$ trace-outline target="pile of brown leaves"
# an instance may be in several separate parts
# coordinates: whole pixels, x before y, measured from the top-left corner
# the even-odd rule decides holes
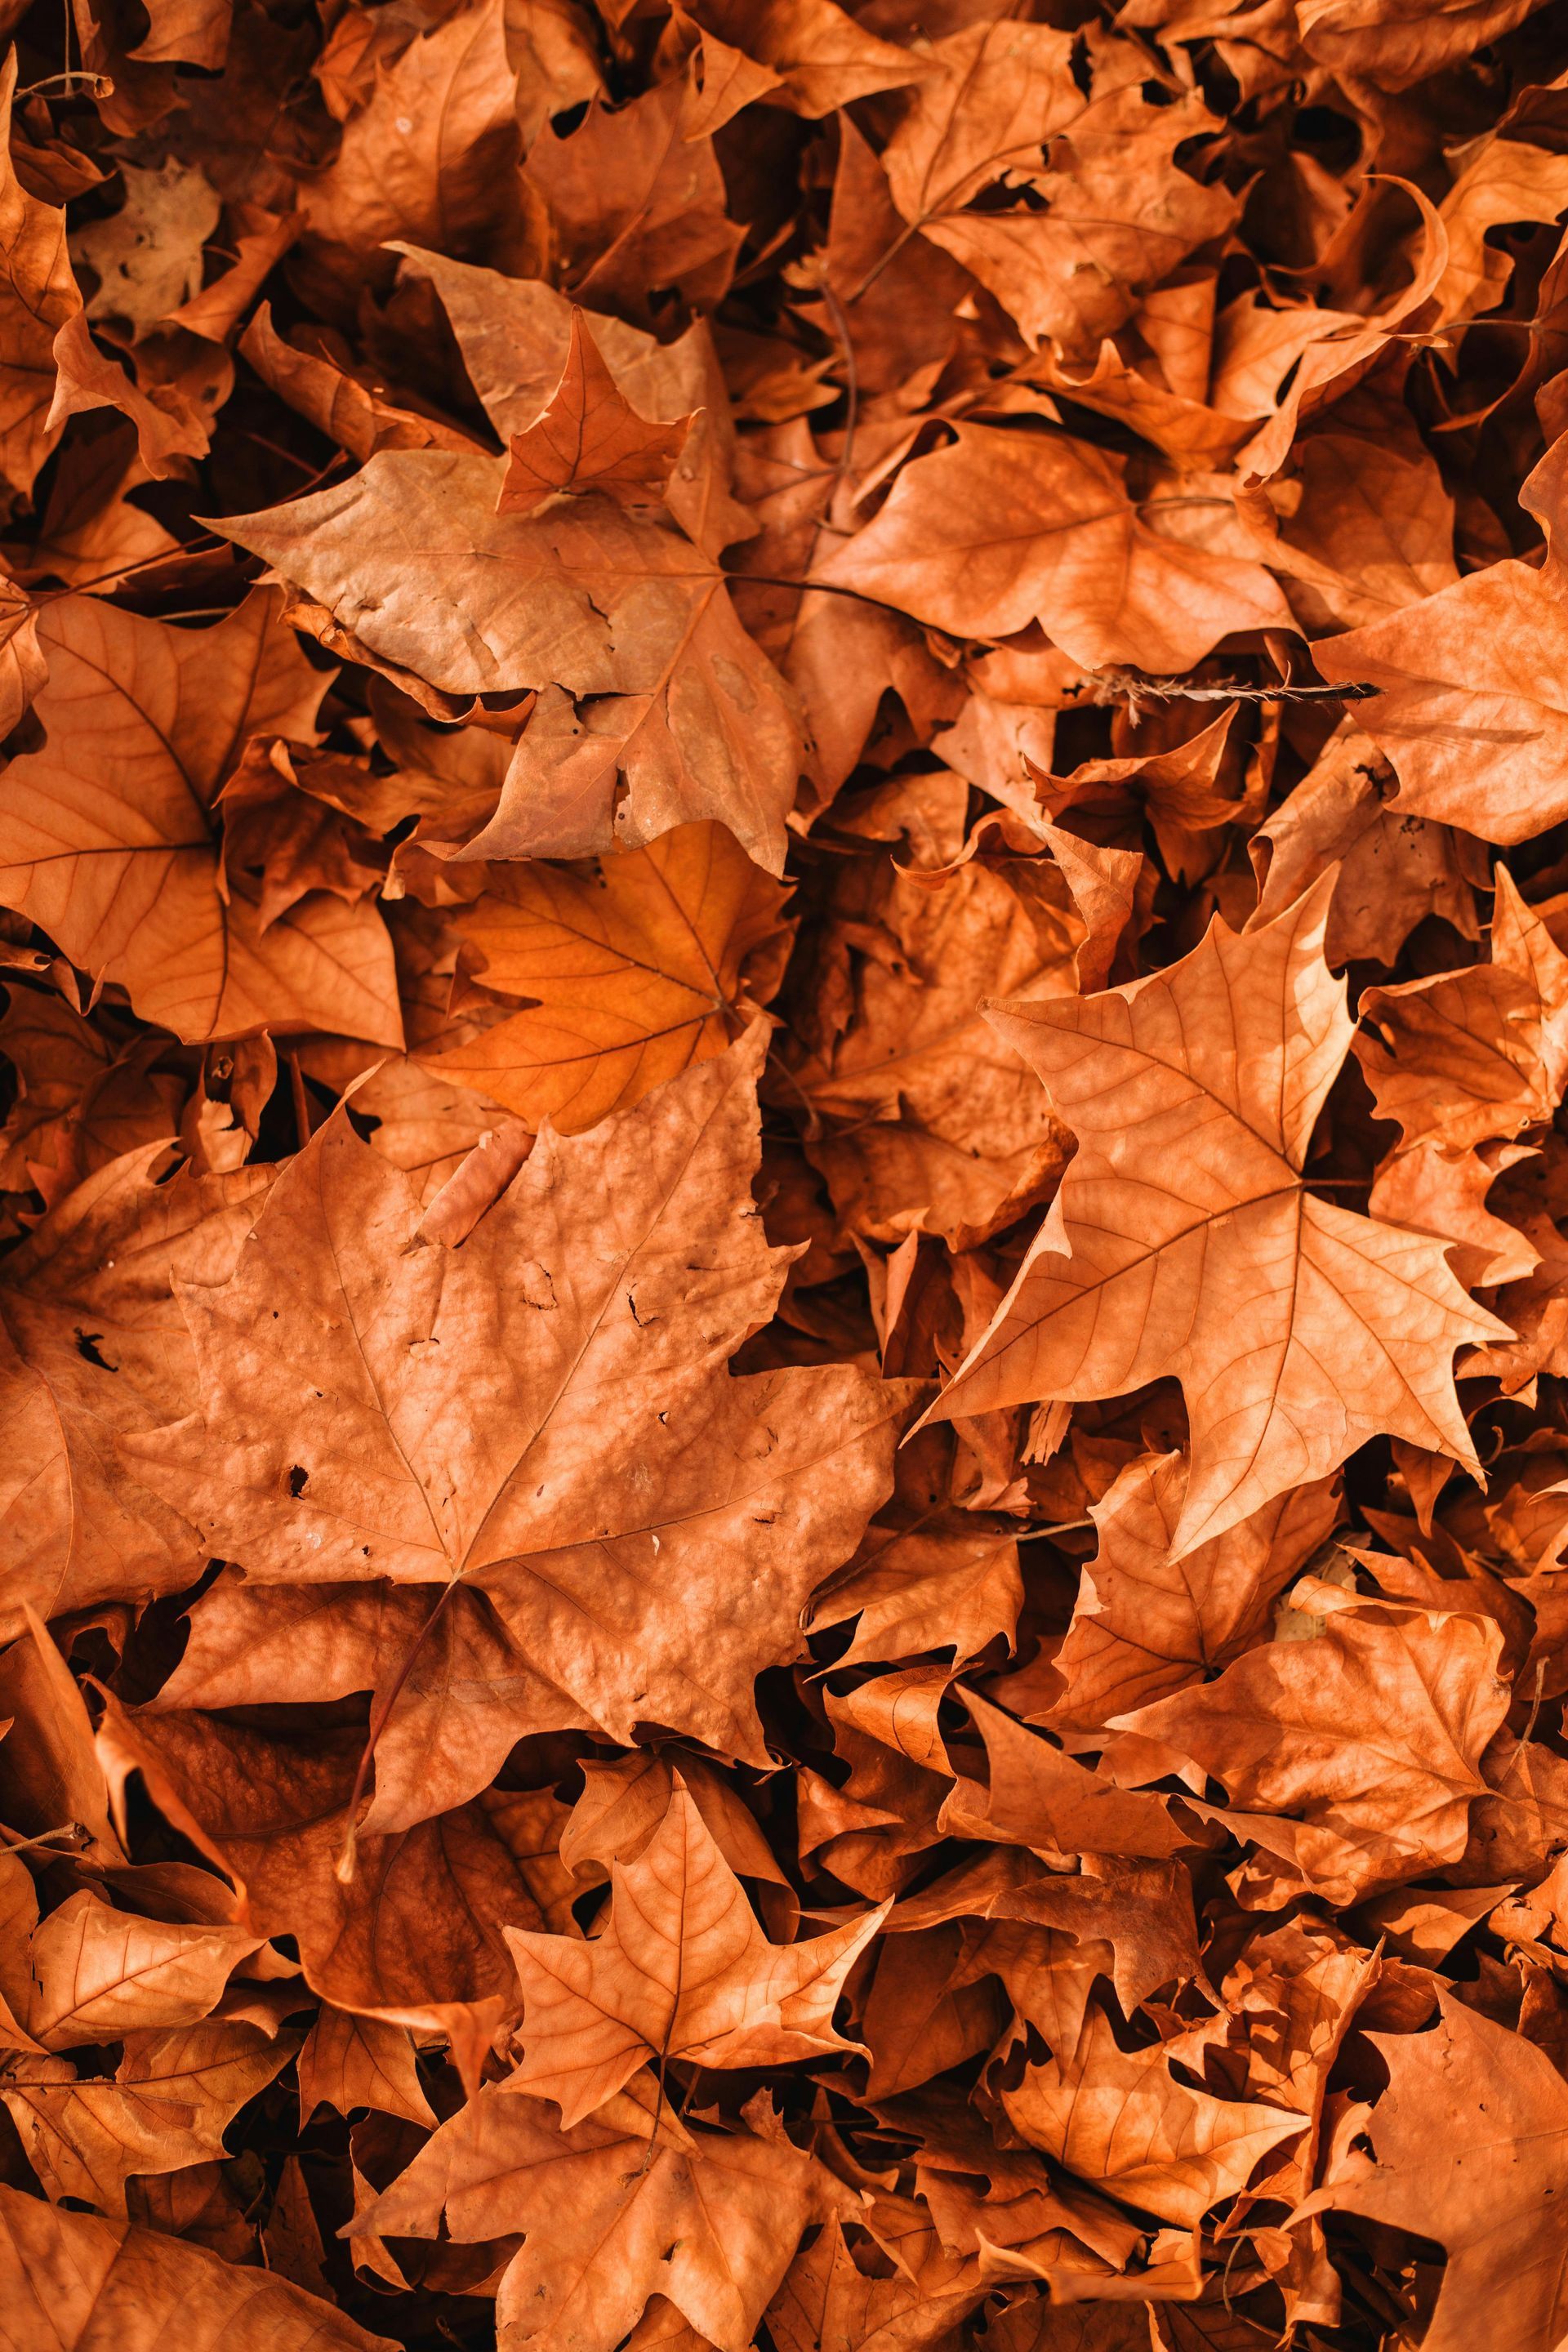
[[[10,2352],[1555,2352],[1568,2327],[1568,0],[9,0],[0,217],[0,2344]]]

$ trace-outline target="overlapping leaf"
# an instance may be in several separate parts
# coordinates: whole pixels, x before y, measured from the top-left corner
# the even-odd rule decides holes
[[[1559,2351],[1560,2079],[1568,2063],[1568,1148],[1562,478],[1568,446],[1568,118],[1553,13],[1527,0],[1302,0],[1291,10],[900,8],[890,0],[458,0],[441,8],[97,0],[7,20],[0,170],[0,2344],[268,2352],[440,2342],[492,2352],[1222,2352],[1277,2340],[1340,2352]]]

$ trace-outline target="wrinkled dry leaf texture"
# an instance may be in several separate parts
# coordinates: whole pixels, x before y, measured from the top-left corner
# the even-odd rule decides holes
[[[844,6],[837,0],[456,0],[439,9],[97,0],[72,18],[11,10],[0,91],[0,2345],[16,2352],[921,2352],[1560,2351],[1568,1947],[1568,115],[1555,15],[1528,0],[1309,0],[1243,10]]]
[[[511,1929],[508,1938],[523,1988],[522,2063],[514,2078],[521,2086],[554,2100],[568,2128],[607,2102],[647,2059],[731,2067],[789,2062],[844,2046],[832,2029],[832,2013],[847,1970],[879,1923],[878,1915],[782,1951],[770,1948],[688,1790],[678,1788],[652,1840],[631,1863],[615,1864],[610,1923],[591,1943]]]
[[[1453,1349],[1494,1324],[1462,1292],[1438,1246],[1314,1196],[1300,1177],[1315,1120],[1351,1040],[1343,992],[1321,955],[1328,895],[1321,887],[1272,924],[1237,938],[1218,920],[1200,946],[1168,971],[1100,996],[1013,1006],[995,1015],[1002,1031],[1033,1063],[1080,1148],[1010,1293],[942,1402],[942,1412],[985,1410],[1033,1398],[1116,1395],[1173,1373],[1182,1381],[1193,1430],[1188,1485],[1173,1539],[1180,1551],[1222,1534],[1290,1486],[1330,1474],[1375,1426],[1466,1461],[1471,1450],[1452,1385]]]
[[[580,856],[618,842],[635,846],[685,821],[721,820],[772,871],[783,865],[783,823],[798,769],[797,726],[784,683],[738,625],[721,571],[681,535],[597,495],[530,517],[495,512],[503,480],[499,464],[485,457],[420,451],[380,453],[343,488],[321,491],[279,513],[228,519],[224,529],[313,597],[360,646],[446,694],[461,697],[549,688],[521,740],[499,814],[481,845],[509,855]]]
[[[497,868],[489,890],[454,919],[464,939],[480,958],[485,985],[531,1005],[440,1056],[438,1068],[473,1085],[535,1128],[546,1118],[563,1133],[590,1127],[695,1063],[724,1051],[740,1025],[749,981],[768,996],[783,961],[782,892],[747,859],[724,827],[706,824],[665,834],[647,848],[604,861],[590,879],[546,866]]]
[[[364,1582],[385,1578],[426,1588],[432,1607],[468,1587],[489,1595],[525,1656],[610,1730],[658,1722],[761,1760],[751,1679],[794,1651],[797,1614],[811,1586],[848,1556],[887,1485],[889,1454],[908,1393],[846,1366],[730,1376],[725,1359],[768,1313],[783,1276],[744,1192],[755,1149],[754,1047],[743,1043],[584,1139],[546,1139],[460,1250],[421,1242],[411,1188],[339,1119],[283,1177],[230,1286],[183,1294],[207,1399],[203,1418],[156,1452],[162,1481],[198,1517],[216,1552],[266,1579]],[[662,1608],[672,1580],[690,1596],[678,1623]],[[708,1623],[699,1637],[689,1613],[706,1587]]]
[[[434,2235],[440,2223],[459,2242],[521,2231],[525,2242],[500,2283],[497,2311],[500,2340],[518,2346],[552,2337],[614,2344],[642,2316],[651,2294],[660,2294],[717,2352],[742,2352],[805,2229],[850,2201],[833,2177],[786,2142],[740,2132],[692,2138],[678,2131],[649,2144],[660,2116],[651,2084],[640,2095],[624,2094],[569,2133],[554,2129],[544,2105],[502,2084],[488,2085],[433,2138],[393,2189],[359,2219],[384,2235]]]
[[[277,597],[263,591],[210,631],[178,630],[88,599],[69,598],[49,609],[40,629],[50,677],[33,707],[46,735],[45,748],[12,762],[0,784],[0,901],[27,914],[94,978],[119,982],[142,1016],[191,1039],[242,1035],[267,1021],[289,1031],[338,1025],[385,1046],[402,1043],[390,945],[376,909],[312,892],[269,926],[243,877],[223,877],[214,806],[248,738],[262,732],[310,737],[323,683],[280,620]]]

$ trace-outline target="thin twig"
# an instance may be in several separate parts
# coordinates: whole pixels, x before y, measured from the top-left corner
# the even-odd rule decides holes
[[[180,544],[162,552],[61,587],[31,594],[29,599],[37,609],[54,602],[111,583],[117,583],[137,573],[191,556],[212,552],[228,544],[216,534],[204,532],[196,541]],[[201,540],[210,541],[210,546],[203,547]]]
[[[1111,668],[1094,674],[1092,701],[1099,706],[1124,700],[1134,712],[1141,702],[1198,701],[1305,702],[1329,700],[1359,701],[1376,698],[1384,689],[1369,681],[1352,681],[1337,684],[1250,686],[1235,680],[1203,685],[1174,677],[1144,677],[1124,669]]]
[[[20,101],[45,91],[63,88],[67,90],[79,84],[88,88],[89,95],[101,96],[110,78],[98,71],[87,69],[68,69],[17,90],[15,97]]]
[[[724,583],[730,587],[739,583],[768,585],[791,591],[798,594],[816,593],[834,595],[889,610],[885,599],[871,596],[860,591],[810,576],[793,578],[746,571],[732,571],[723,574]]]
[[[1500,1795],[1512,1779],[1524,1759],[1542,1706],[1545,1658],[1540,1658],[1536,1664],[1533,1696],[1524,1728],[1507,1768],[1497,1785],[1497,1791]]]
[[[56,1841],[68,1840],[74,1845],[82,1843],[88,1834],[81,1824],[72,1822],[30,1837],[16,1839],[6,1831],[3,1832],[5,1839],[4,1851],[14,1853],[52,1846]]]
[[[858,419],[858,370],[847,317],[835,290],[825,276],[818,289],[842,353],[845,376],[846,419],[837,470],[841,478],[847,478],[852,469],[854,446]]]

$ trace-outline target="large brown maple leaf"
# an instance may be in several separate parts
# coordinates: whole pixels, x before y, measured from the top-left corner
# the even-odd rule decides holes
[[[638,1723],[664,1724],[725,1751],[765,1761],[751,1693],[755,1675],[795,1651],[802,1606],[815,1585],[848,1557],[889,1482],[891,1448],[912,1384],[879,1381],[849,1365],[730,1377],[726,1360],[773,1311],[788,1258],[768,1248],[748,1192],[758,1148],[754,1076],[763,1039],[756,1034],[582,1138],[544,1136],[504,1197],[458,1249],[422,1241],[414,1188],[336,1118],[289,1167],[230,1283],[182,1293],[204,1381],[205,1412],[146,1447],[216,1552],[258,1578],[418,1583],[443,1610],[463,1584],[483,1590],[524,1655],[614,1738],[631,1743]]]
[[[754,2327],[781,2281],[805,2227],[855,2206],[853,2194],[780,2134],[683,2132],[646,2077],[570,2132],[552,2127],[550,2107],[505,2084],[488,2084],[447,2124],[354,2226],[393,2235],[436,2235],[443,2223],[453,2240],[486,2240],[521,2231],[522,2242],[500,2282],[497,2308],[500,2344],[508,2347],[572,2345],[579,2352],[613,2352],[656,2294],[666,2297],[718,2352],[747,2352]]]
[[[1326,1475],[1368,1438],[1384,1430],[1474,1467],[1475,1455],[1452,1383],[1455,1348],[1500,1327],[1460,1288],[1439,1242],[1371,1220],[1312,1192],[1303,1171],[1314,1125],[1351,1041],[1345,991],[1321,955],[1330,890],[1322,884],[1277,920],[1239,937],[1217,919],[1199,946],[1168,970],[1101,995],[1000,1006],[991,1018],[1042,1076],[1056,1110],[1079,1136],[1079,1151],[1011,1288],[934,1412],[971,1414],[1031,1399],[1113,1397],[1170,1374],[1182,1381],[1191,1425],[1191,1466],[1173,1547],[1177,1556],[1234,1527],[1289,1486]]]

